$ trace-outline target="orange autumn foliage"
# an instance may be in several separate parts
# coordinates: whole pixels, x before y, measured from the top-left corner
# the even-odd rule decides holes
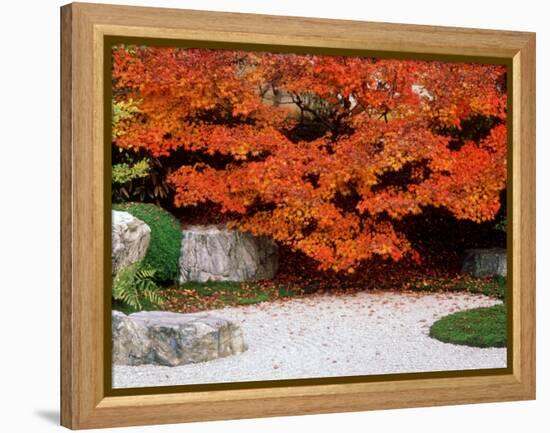
[[[136,106],[136,110],[119,120],[113,140],[117,147],[159,157],[182,155],[167,177],[174,190],[175,207],[197,206],[214,202],[228,216],[229,224],[254,234],[268,236],[317,260],[321,268],[352,272],[359,263],[375,255],[399,260],[407,254],[418,260],[412,244],[395,227],[395,221],[420,213],[427,206],[444,207],[458,218],[480,222],[494,219],[500,207],[499,195],[506,185],[506,108],[505,67],[497,65],[374,59],[356,57],[303,55],[200,49],[182,49],[120,46],[113,50],[114,101]],[[473,134],[464,130],[466,123],[478,119],[484,126]]]

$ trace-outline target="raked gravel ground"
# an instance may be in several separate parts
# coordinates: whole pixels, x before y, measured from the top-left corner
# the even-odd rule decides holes
[[[506,367],[506,348],[474,348],[439,342],[428,336],[430,325],[441,317],[457,311],[496,304],[500,302],[485,296],[465,293],[429,293],[360,292],[348,295],[322,295],[276,302],[215,310],[213,314],[232,320],[241,325],[248,347],[245,353],[206,362],[173,367],[147,365],[141,366],[115,366],[113,370],[113,387],[118,388],[285,379],[433,371],[496,368]]]

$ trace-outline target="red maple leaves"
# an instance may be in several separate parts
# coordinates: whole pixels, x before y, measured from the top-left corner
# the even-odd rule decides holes
[[[398,260],[408,253],[417,256],[407,239],[395,230],[393,222],[406,216],[421,213],[424,206],[444,206],[458,218],[484,221],[493,219],[500,208],[499,194],[506,185],[506,110],[505,67],[496,65],[373,59],[367,58],[263,53],[221,50],[119,47],[113,51],[114,100],[136,108],[118,121],[113,139],[117,147],[131,151],[145,151],[155,157],[182,154],[168,179],[175,191],[175,206],[194,206],[213,202],[229,215],[229,224],[257,235],[267,235],[317,260],[322,268],[353,272],[356,265],[376,254]]]

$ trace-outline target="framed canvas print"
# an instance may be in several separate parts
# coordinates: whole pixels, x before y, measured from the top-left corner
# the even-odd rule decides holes
[[[535,35],[530,33],[419,26],[72,3],[62,8],[62,131],[61,410],[63,426],[84,428],[529,399],[535,398]]]

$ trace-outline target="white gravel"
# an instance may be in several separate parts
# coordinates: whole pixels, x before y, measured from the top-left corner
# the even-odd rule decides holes
[[[141,366],[114,366],[113,371],[113,388],[119,388],[230,382],[381,374],[415,372],[496,368],[506,368],[506,348],[475,348],[438,342],[428,336],[429,327],[437,319],[456,311],[496,304],[500,302],[485,296],[465,293],[442,293],[438,294],[379,292],[362,292],[349,295],[321,295],[305,298],[217,310],[213,314],[235,321],[241,325],[249,348],[245,353],[207,362],[173,367],[147,365]]]

